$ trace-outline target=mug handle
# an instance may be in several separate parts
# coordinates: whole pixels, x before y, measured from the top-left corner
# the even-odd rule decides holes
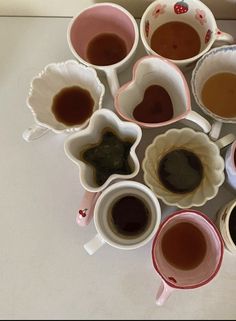
[[[222,30],[217,29],[216,33],[216,37],[215,41],[213,45],[215,47],[222,46],[224,44],[228,44],[230,45],[235,43],[235,40],[233,36],[225,32],[220,31]]]
[[[169,286],[166,282],[162,281],[157,294],[156,299],[156,303],[158,306],[162,306],[166,301],[169,297],[171,293],[175,290],[174,288]]]
[[[39,138],[48,132],[49,130],[48,128],[34,124],[33,125],[24,131],[22,135],[23,139],[27,142],[31,142]]]
[[[185,120],[186,119],[195,123],[206,133],[209,133],[211,129],[211,125],[210,124],[206,119],[196,112],[192,110],[185,116]]]
[[[221,121],[217,121],[217,120],[213,122],[211,130],[209,134],[209,137],[214,141],[215,141],[219,138],[221,131],[223,123]]]
[[[116,70],[112,68],[106,68],[105,71],[108,83],[112,96],[115,97],[115,96],[117,92],[120,87],[120,86]]]
[[[104,239],[99,235],[101,234],[97,234],[94,238],[84,245],[84,249],[86,250],[89,255],[92,255],[106,243]]]
[[[101,193],[94,193],[86,191],[84,194],[82,199],[80,205],[77,215],[76,221],[79,226],[83,227],[87,226],[90,222],[93,216],[94,208],[97,200],[100,194]]]
[[[235,135],[231,133],[223,137],[215,142],[219,148],[220,149],[221,149],[229,145],[233,142],[235,141],[236,137],[236,135]]]

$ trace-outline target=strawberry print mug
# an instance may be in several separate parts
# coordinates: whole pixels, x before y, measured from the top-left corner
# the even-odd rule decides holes
[[[189,58],[183,59],[171,59],[179,68],[186,69],[194,66],[195,62],[213,46],[219,46],[225,44],[234,44],[234,39],[230,34],[223,32],[218,29],[214,15],[208,7],[200,1],[196,0],[156,0],[150,4],[144,13],[141,20],[140,29],[141,38],[144,46],[148,54],[154,55],[159,54],[152,47],[152,38],[157,29],[168,23],[174,22],[184,23],[193,28],[193,32],[196,31],[200,39],[199,48],[198,52]],[[176,39],[177,46],[187,46],[186,43],[187,39]],[[176,36],[183,37],[183,33],[181,32]],[[163,36],[163,41],[166,42],[167,38]],[[176,49],[174,43],[172,50]],[[175,32],[172,27],[171,33]],[[166,43],[162,43],[165,47]]]

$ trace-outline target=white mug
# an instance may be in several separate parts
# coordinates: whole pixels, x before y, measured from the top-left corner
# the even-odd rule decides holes
[[[94,211],[94,221],[97,232],[97,234],[91,241],[84,245],[85,250],[91,255],[93,254],[101,247],[105,244],[108,244],[118,249],[125,250],[133,250],[145,245],[153,238],[159,226],[161,218],[161,210],[159,202],[153,192],[146,186],[140,183],[132,181],[121,181],[110,186],[101,194],[96,203]],[[109,218],[109,214],[112,209],[113,204],[118,200],[127,196],[132,196],[136,197],[144,203],[148,209],[150,217],[148,226],[140,233],[135,236],[128,236],[117,233],[111,225]]]
[[[139,39],[139,30],[135,19],[128,11],[121,6],[110,3],[101,3],[90,6],[73,18],[68,27],[67,38],[70,50],[78,60],[86,65],[94,67],[98,71],[105,72],[111,92],[114,96],[119,87],[119,83],[117,73],[123,70],[125,70],[131,61],[135,54]],[[120,37],[125,43],[127,51],[127,55],[120,61],[114,64],[101,66],[90,63],[87,52],[90,43],[97,35],[106,34],[114,34]]]
[[[140,27],[141,38],[147,52],[152,55],[157,54],[151,47],[151,39],[154,32],[162,25],[169,22],[185,22],[196,30],[200,38],[201,43],[200,52],[196,55],[190,58],[181,60],[171,60],[181,68],[190,67],[204,54],[214,45],[225,43],[230,44],[234,43],[234,38],[230,35],[218,29],[215,18],[212,12],[205,4],[198,0],[157,0],[150,4],[142,16]]]
[[[221,73],[236,73],[236,66],[235,62],[236,58],[236,45],[231,45],[229,46],[224,46],[219,48],[215,48],[211,50],[199,59],[193,71],[191,81],[192,92],[195,100],[197,104],[203,111],[205,113],[214,119],[211,131],[209,135],[213,140],[217,140],[220,136],[221,128],[223,123],[231,123],[236,124],[236,116],[228,118],[219,116],[211,111],[203,104],[202,97],[202,90],[204,85],[209,78],[216,74]]]
[[[229,225],[231,216],[234,210],[234,215],[236,215],[236,199],[233,199],[222,207],[219,212],[217,218],[217,225],[224,241],[225,247],[231,254],[236,254],[236,244],[233,240],[230,231]]]

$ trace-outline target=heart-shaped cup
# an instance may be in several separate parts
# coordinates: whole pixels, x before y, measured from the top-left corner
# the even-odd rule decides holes
[[[206,133],[210,132],[211,127],[210,123],[200,115],[191,109],[190,91],[186,80],[180,69],[174,64],[165,58],[154,56],[145,56],[137,61],[133,69],[133,76],[132,80],[121,87],[118,91],[115,97],[115,108],[119,115],[125,119],[136,123],[144,128],[156,128],[172,124],[180,120],[189,120],[196,124]],[[151,121],[147,122],[145,119],[142,121],[135,119],[134,112],[135,108],[142,102],[145,96],[145,93],[149,87],[155,85],[163,88],[165,92],[169,95],[173,108],[172,116],[168,120],[157,122],[156,123],[153,116],[159,114],[160,118],[166,111],[166,104],[160,101],[153,106],[153,101],[151,101],[150,110],[147,104],[143,104],[144,114],[149,113]]]

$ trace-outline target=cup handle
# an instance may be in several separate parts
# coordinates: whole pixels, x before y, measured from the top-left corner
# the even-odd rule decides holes
[[[220,46],[224,44],[234,44],[235,40],[233,36],[227,33],[223,32],[218,29],[217,28],[216,34],[216,38],[214,43],[214,47]]]
[[[90,222],[93,216],[94,208],[97,200],[100,194],[101,193],[94,193],[86,191],[81,201],[79,209],[77,215],[76,221],[79,226],[83,227],[87,226]]]
[[[35,140],[39,138],[49,131],[49,129],[45,127],[34,124],[35,125],[33,125],[24,131],[22,136],[25,141],[30,142]]]
[[[170,295],[174,290],[174,288],[166,284],[166,282],[162,281],[157,294],[156,299],[156,303],[158,306],[162,306],[166,301],[169,297]]]
[[[93,239],[84,245],[84,249],[86,250],[89,255],[93,255],[98,250],[106,243],[104,239],[98,234],[93,238]]]
[[[120,86],[116,70],[112,68],[106,68],[105,71],[108,83],[112,96],[115,97],[116,94]]]
[[[235,135],[231,133],[223,137],[215,142],[219,148],[220,149],[221,149],[229,145],[233,142],[235,141],[236,137],[236,135]]]
[[[219,138],[221,131],[223,123],[220,121],[214,121],[212,125],[211,131],[210,131],[209,135],[212,140],[215,141]]]
[[[196,112],[194,111],[190,111],[186,117],[184,118],[191,121],[197,124],[205,133],[209,133],[211,129],[211,125],[206,119]]]

